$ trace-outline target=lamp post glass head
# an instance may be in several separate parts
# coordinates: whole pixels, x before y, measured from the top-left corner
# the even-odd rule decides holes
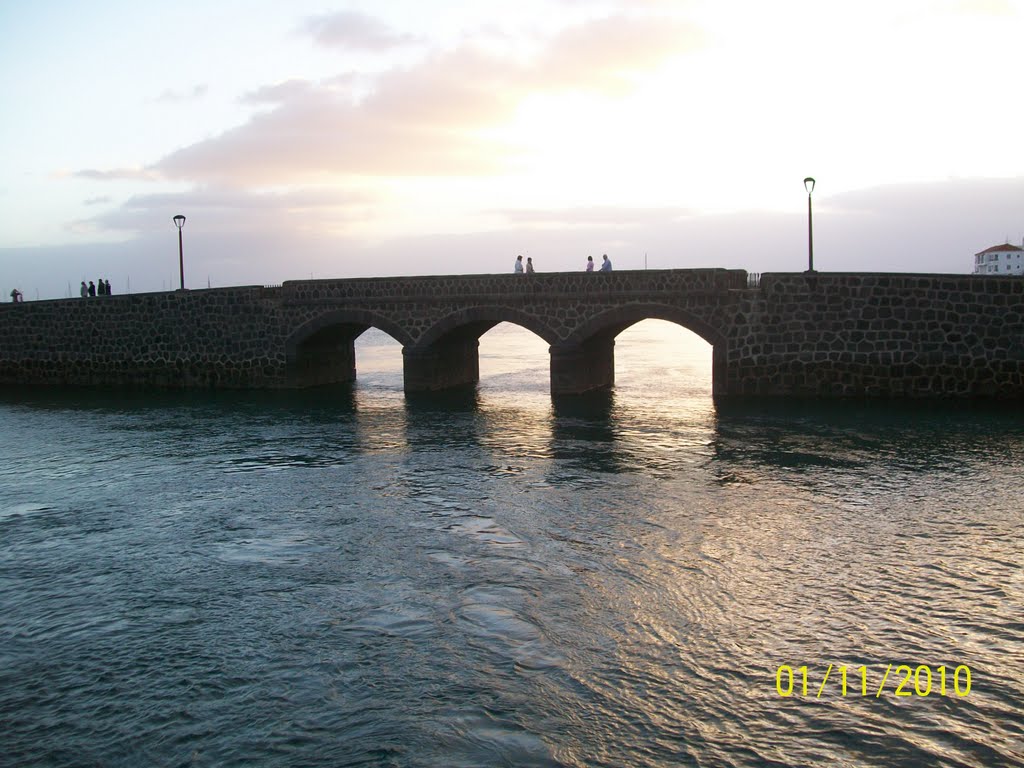
[[[806,177],[804,181],[805,188],[809,196],[813,192],[815,181],[813,177]]]
[[[184,215],[177,215],[173,217],[173,221],[176,226],[180,230],[183,226],[185,222],[186,218]]]

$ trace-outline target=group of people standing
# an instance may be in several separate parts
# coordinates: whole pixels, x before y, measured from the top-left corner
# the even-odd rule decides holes
[[[80,294],[82,298],[90,297],[94,297],[98,295],[112,295],[111,288],[109,280],[101,279],[98,280],[98,286],[91,280],[87,285],[85,281],[81,282]]]
[[[532,260],[532,257],[528,257],[524,268],[523,256],[518,255],[514,265],[514,273],[519,274],[525,273],[529,274],[535,272]],[[603,257],[603,261],[598,271],[603,272],[612,272],[612,262],[606,254]],[[592,256],[588,256],[585,272],[594,272],[594,261]]]
[[[522,255],[518,255],[514,265],[514,273],[519,274],[524,273],[524,264]],[[528,257],[525,266],[525,273],[534,273],[535,271],[532,261],[532,257]]]
[[[92,297],[112,294],[110,281],[102,278],[98,280],[98,284],[90,280],[87,285],[85,281],[81,281],[80,294],[82,298]],[[11,291],[11,298],[14,303],[24,302],[23,293],[16,288]]]

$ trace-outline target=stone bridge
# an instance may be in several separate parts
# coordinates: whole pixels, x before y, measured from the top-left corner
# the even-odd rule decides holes
[[[241,287],[6,304],[0,307],[0,384],[254,388],[302,387],[348,381],[355,377],[354,340],[370,326],[385,331],[402,344],[406,392],[429,391],[470,384],[478,380],[478,339],[499,322],[510,322],[531,330],[550,344],[552,394],[574,394],[614,384],[614,338],[625,328],[648,317],[671,321],[694,331],[713,346],[713,390],[716,395],[906,396],[977,396],[1015,398],[1024,397],[1024,278],[978,276],[818,273],[764,274],[758,287],[750,287],[743,270],[698,269],[576,273],[477,275],[290,281],[279,287]]]

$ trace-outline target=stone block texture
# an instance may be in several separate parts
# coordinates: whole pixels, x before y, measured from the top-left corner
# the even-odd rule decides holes
[[[1024,395],[1024,278],[958,275],[835,273],[763,274],[759,287],[749,287],[743,270],[697,269],[518,275],[506,274],[291,281],[273,289],[256,286],[4,304],[0,306],[0,384],[239,388],[290,388],[345,381],[355,376],[354,338],[373,325],[402,343],[407,390],[436,389],[470,383],[478,376],[476,340],[494,325],[507,320],[535,332],[552,346],[552,391],[560,395],[609,385],[614,381],[613,352],[615,334],[646,317],[668,320],[693,330],[712,345],[715,396],[914,397],[979,397],[1017,399]]]

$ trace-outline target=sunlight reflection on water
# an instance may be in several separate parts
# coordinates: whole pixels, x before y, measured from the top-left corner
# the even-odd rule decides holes
[[[0,754],[17,766],[95,764],[489,766],[1015,765],[1024,763],[1019,714],[1024,700],[1022,538],[1024,419],[1013,413],[885,405],[714,403],[710,397],[711,349],[700,338],[669,324],[644,322],[619,335],[615,391],[552,401],[545,342],[521,329],[502,325],[482,337],[480,386],[419,399],[402,395],[400,347],[375,330],[358,339],[356,385],[300,393],[37,393],[0,401],[0,606]],[[970,696],[842,696],[834,676],[820,700],[813,689],[832,663],[848,666],[851,690],[863,664],[876,687],[887,664],[969,666],[975,677]],[[779,665],[808,666],[812,695],[780,697],[775,682]]]

